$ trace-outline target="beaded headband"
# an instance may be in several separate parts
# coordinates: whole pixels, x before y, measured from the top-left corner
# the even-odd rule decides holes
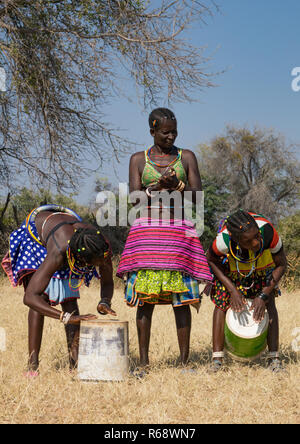
[[[176,120],[176,117],[175,116],[169,117],[164,115],[164,116],[161,117],[161,119],[172,120]],[[154,129],[155,127],[158,122],[158,121],[156,118],[154,121],[153,119],[152,126]]]

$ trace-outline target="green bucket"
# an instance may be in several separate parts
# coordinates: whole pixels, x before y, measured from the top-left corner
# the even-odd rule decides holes
[[[225,346],[230,356],[237,360],[244,361],[250,361],[256,359],[265,349],[267,345],[267,339],[269,319],[267,312],[265,313],[265,317],[260,323],[256,323],[253,318],[253,312],[248,308],[240,313],[236,313],[231,309],[228,310],[226,316],[224,334],[225,332]]]

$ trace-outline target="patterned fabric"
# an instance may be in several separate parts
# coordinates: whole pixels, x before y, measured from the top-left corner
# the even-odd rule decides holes
[[[143,306],[145,302],[152,304],[158,304],[163,305],[168,304],[172,304],[173,307],[177,307],[189,304],[199,304],[200,300],[199,289],[199,282],[187,275],[172,271],[163,271],[141,270],[138,272],[131,272],[127,280],[125,292],[125,300],[129,306]]]
[[[157,183],[162,174],[157,170],[156,169],[149,161],[146,154],[147,150],[145,152],[145,159],[146,161],[141,180],[142,184],[142,186],[146,188]],[[182,150],[179,150],[180,157],[178,159],[172,166],[174,169],[176,173],[177,178],[185,183],[187,183],[187,178],[186,173],[181,160]]]
[[[254,299],[260,291],[266,286],[268,278],[274,268],[270,268],[269,270],[255,271],[252,275],[247,278],[243,278],[240,274],[230,274],[228,270],[227,274],[235,285],[237,289],[239,289],[245,298]],[[230,306],[230,294],[222,283],[217,279],[215,279],[212,288],[210,296],[212,301],[217,307],[223,311],[227,311]],[[274,289],[275,296],[280,295],[280,291],[277,287],[276,289]]]
[[[10,235],[9,242],[9,251],[4,258],[2,262],[2,267],[8,276],[11,283],[14,287],[22,284],[22,279],[27,275],[35,271],[41,266],[47,255],[47,251],[45,247],[36,242],[29,232],[24,221],[20,228],[16,230]],[[69,279],[70,270],[67,264],[64,268],[59,270],[54,273],[53,278],[61,279],[65,280]],[[87,272],[84,276],[85,285],[88,286],[92,278],[95,277],[100,278],[94,266],[92,269],[86,269]],[[34,221],[30,225],[30,229],[34,236],[38,238],[38,234]],[[78,275],[72,274],[70,279],[78,279]]]
[[[49,283],[44,293],[48,296],[50,304],[53,306],[72,300],[81,298],[80,297],[79,289],[71,289],[69,285],[69,279],[59,279],[51,278]],[[78,279],[73,279],[71,284],[75,287],[78,283]]]
[[[196,280],[210,282],[212,281],[212,276],[202,247],[193,224],[188,221],[169,221],[149,220],[146,218],[142,218],[135,221],[130,230],[117,272],[117,276],[121,277],[126,273],[136,271],[143,269],[162,270],[176,270],[189,275]]]
[[[179,293],[188,291],[187,287],[184,285],[182,275],[179,271],[163,270],[139,270],[137,274],[136,290],[138,293],[147,295],[160,294],[163,292],[174,292]]]

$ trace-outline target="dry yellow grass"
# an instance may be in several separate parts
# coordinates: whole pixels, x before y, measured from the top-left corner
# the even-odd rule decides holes
[[[213,305],[206,297],[198,315],[193,309],[193,320],[191,350],[191,364],[198,369],[196,374],[183,374],[177,365],[178,349],[174,317],[170,307],[155,307],[151,341],[151,373],[141,381],[129,376],[125,382],[110,382],[88,383],[80,381],[68,371],[64,330],[60,322],[46,318],[41,355],[40,376],[32,381],[23,376],[27,358],[27,309],[22,302],[22,289],[12,290],[4,280],[0,284],[0,327],[5,328],[7,337],[6,351],[0,353],[0,423],[67,423],[142,424],[190,424],[213,423],[299,423],[300,416],[299,393],[299,357],[291,348],[293,328],[300,327],[300,292],[284,293],[277,303],[280,319],[280,336],[281,352],[286,364],[287,374],[273,374],[265,368],[263,361],[249,365],[232,362],[227,373],[209,374],[208,369],[211,356],[211,329]],[[112,307],[117,309],[119,320],[129,320],[130,346],[130,357],[132,367],[137,362],[138,354],[135,320],[135,309],[127,308],[122,299],[122,290],[116,290]],[[94,286],[81,292],[80,308],[82,313],[95,312],[99,289]]]

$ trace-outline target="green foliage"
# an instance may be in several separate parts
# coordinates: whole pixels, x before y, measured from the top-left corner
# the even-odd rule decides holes
[[[283,137],[272,130],[257,128],[252,129],[232,127],[228,126],[225,131],[225,135],[219,136],[213,139],[210,145],[200,145],[200,169],[205,170],[207,175],[214,178],[218,188],[227,192],[227,213],[231,213],[237,209],[242,208],[264,214],[274,223],[278,222],[281,217],[289,215],[299,201],[298,186],[299,162],[293,153],[296,147],[287,145]]]
[[[64,206],[73,210],[87,223],[96,224],[96,216],[97,208],[91,208],[77,203],[72,195],[57,194],[53,194],[48,190],[34,191],[24,187],[15,195],[10,200],[6,208],[4,202],[0,204],[0,214],[4,213],[0,225],[0,256],[3,257],[7,250],[8,246],[8,238],[10,233],[20,226],[30,212],[36,207],[48,204],[56,204]],[[121,253],[124,246],[128,231],[128,227],[112,227],[109,226],[101,228],[102,233],[109,240],[113,253],[116,255]],[[105,185],[109,188],[109,184]]]
[[[217,184],[214,177],[211,177],[205,174],[202,174],[202,184],[204,192],[204,232],[201,238],[201,241],[205,249],[209,247],[213,241],[216,235],[219,221],[223,217],[226,212],[226,208],[228,193],[224,190],[220,189]]]
[[[281,220],[278,227],[278,230],[281,236],[285,249],[291,254],[295,254],[298,258],[300,255],[300,209],[294,214]]]

